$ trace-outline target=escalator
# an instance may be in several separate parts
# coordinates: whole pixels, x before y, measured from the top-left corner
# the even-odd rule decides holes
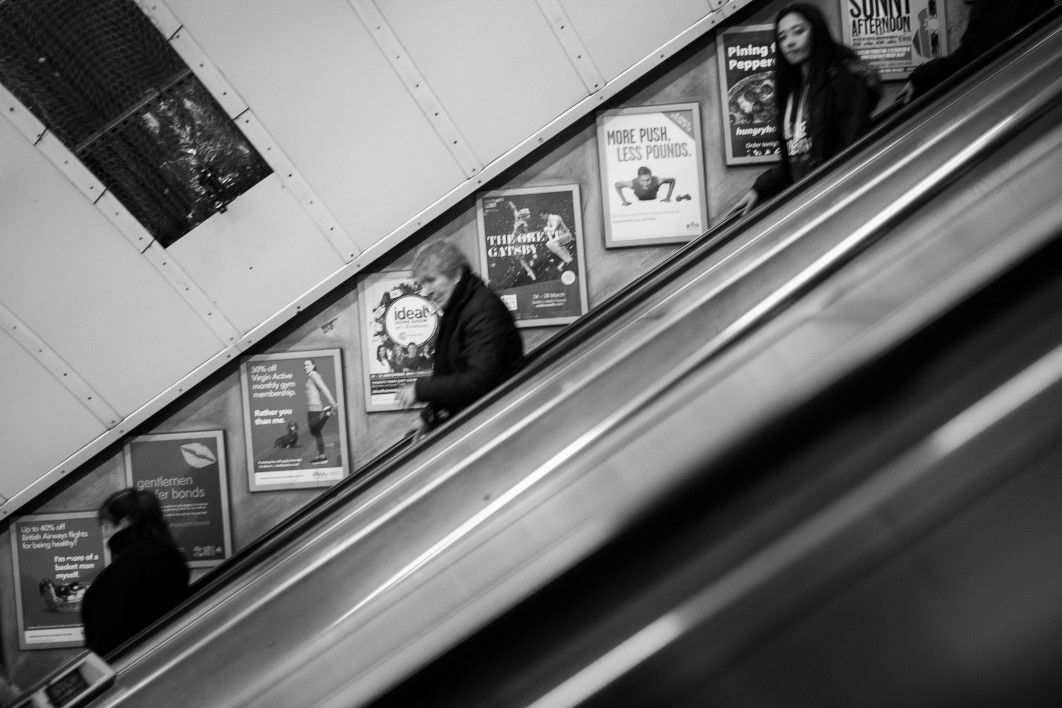
[[[908,299],[869,333],[872,353],[811,396],[779,409],[726,446],[692,462],[699,469],[595,553],[383,695],[374,705],[817,705],[1037,705],[1062,691],[1055,661],[1062,647],[1062,573],[1056,563],[1062,548],[1062,438],[1062,223],[1055,208],[1054,236],[1028,252],[1012,268],[980,282],[964,301],[937,311],[893,346],[879,347],[882,338],[920,306],[936,309],[948,276],[919,270],[937,244],[909,242],[907,253],[881,251],[798,304],[733,351],[734,376],[723,374],[714,387],[759,385],[785,392],[786,367],[817,369],[839,340],[820,332],[851,326],[847,320],[925,276],[927,300]],[[719,426],[732,411],[712,410],[718,395],[686,394],[666,397],[636,441],[597,461],[600,467],[669,465],[667,444],[685,451],[696,433],[679,429],[677,419],[696,420],[698,426]],[[960,234],[998,209],[1014,209],[996,198],[1025,184],[1012,177],[1002,195],[988,189],[952,227]],[[988,185],[978,170],[955,187],[965,192]]]
[[[864,425],[892,430],[911,419],[926,423],[873,448],[872,463],[816,472],[806,494],[791,474],[770,471],[803,461],[786,436],[806,434],[808,445],[851,454],[858,433],[803,418],[834,395],[848,406],[870,397],[837,394],[846,387],[900,388],[904,352],[933,338],[961,310],[1035,261],[1057,255],[1062,213],[1057,183],[1062,156],[1062,33],[1056,21],[923,111],[898,117],[747,223],[722,226],[691,245],[549,344],[527,371],[413,450],[396,448],[219,569],[188,605],[110,657],[118,676],[100,705],[339,705],[438,695],[441,677],[520,657],[496,675],[495,694],[556,704],[625,694],[622,677],[664,674],[688,645],[714,635],[716,616],[703,613],[615,676],[597,670],[631,630],[701,598],[699,587],[730,583],[731,604],[718,622],[737,635],[734,618],[758,587],[729,579],[728,568],[742,569],[786,539],[785,530],[874,478],[867,472],[903,455],[927,431],[977,402],[954,394],[946,407],[935,406],[930,386],[916,391],[933,415],[865,413]],[[615,612],[577,633],[582,613],[559,625],[545,622],[561,598],[592,606],[579,573],[596,566],[616,575],[603,598]],[[770,440],[777,457],[760,461],[767,487],[748,487],[731,465],[764,454],[763,440]],[[743,644],[720,642],[704,656],[725,669]],[[720,511],[682,506],[683,498],[717,497]],[[749,525],[727,510],[745,503],[764,521]],[[659,576],[665,590],[647,584],[645,597],[617,591]],[[647,552],[638,551],[634,530],[667,528],[673,519],[676,529],[646,534]],[[743,572],[773,587],[786,579],[755,568]],[[798,495],[804,504],[778,506],[779,486]],[[700,563],[704,530],[722,539]],[[615,680],[585,683],[580,667]],[[781,610],[761,620],[768,629],[786,618]],[[572,646],[549,647],[544,629]],[[694,667],[668,685],[687,686]],[[760,436],[795,418],[776,438]],[[624,574],[607,563],[645,570]]]

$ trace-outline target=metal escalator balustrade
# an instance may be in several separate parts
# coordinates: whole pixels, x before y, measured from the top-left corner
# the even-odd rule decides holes
[[[921,209],[904,224],[897,243],[883,242],[844,272],[707,367],[691,373],[687,384],[669,391],[611,433],[609,439],[579,460],[579,478],[570,482],[583,493],[565,490],[566,506],[553,497],[547,502],[553,514],[578,518],[580,501],[608,496],[611,487],[622,486],[627,497],[644,499],[643,507],[651,507],[656,479],[643,479],[661,472],[695,479],[749,430],[757,430],[763,418],[777,415],[777,407],[797,406],[809,395],[872,360],[951,308],[1017,261],[1039,258],[1038,249],[1062,232],[1062,213],[1055,180],[1062,148],[1062,130],[1058,129],[1058,107],[1030,129],[1049,131],[1042,139],[1011,145],[996,154],[1002,166],[986,163],[951,186],[938,202]],[[632,552],[630,562],[638,567],[643,558]],[[471,692],[455,691],[457,704]],[[755,469],[738,467],[734,471],[754,475]],[[346,697],[361,695],[354,686]],[[520,636],[518,631],[510,631],[504,637]],[[584,643],[579,633],[571,643]]]
[[[681,464],[700,465],[696,492],[687,486],[673,495],[713,517],[725,487],[708,468],[727,468],[736,488],[764,475],[750,459],[761,453],[790,467],[788,459],[770,448],[796,446],[801,436],[833,435],[832,427],[849,423],[835,408],[861,410],[861,404],[907,385],[905,379],[953,335],[934,333],[934,344],[906,352],[890,373],[859,373],[870,384],[809,409],[800,390],[820,390],[814,379],[845,377],[890,349],[915,323],[926,322],[931,330],[944,329],[934,322],[960,303],[965,319],[980,327],[1029,275],[1019,272],[967,305],[962,299],[1017,262],[1037,263],[1055,279],[1049,263],[1057,263],[1062,217],[1056,179],[1062,156],[1062,112],[1057,105],[1024,132],[1041,138],[1014,140],[905,221],[896,243],[884,241],[757,333],[695,376],[698,383],[667,394],[646,413],[612,434],[620,439],[585,466],[588,474],[620,480],[625,466],[647,471]],[[586,690],[607,669],[622,677],[625,661],[653,660],[653,667],[689,665],[689,651],[669,650],[668,660],[656,660],[654,652],[682,640],[684,623],[638,624],[583,664],[591,623],[584,624],[578,610],[594,615],[615,587],[641,582],[638,571],[648,574],[643,583],[652,586],[661,548],[647,536],[629,530],[612,555],[615,571],[598,581],[592,567],[550,587],[520,622],[508,621],[485,632],[493,637],[474,657],[447,661],[429,671],[435,680],[419,680],[420,691],[400,691],[385,702],[391,706],[446,685],[439,677],[468,675],[474,666],[482,689],[456,685],[435,701],[439,705],[473,705],[487,701],[523,705],[542,694],[515,691],[514,685],[551,670]],[[976,369],[993,357],[1022,359],[1024,328],[1044,330],[1048,342],[1058,342],[1057,317],[1060,287],[1056,282],[1054,297],[1033,311],[1045,320],[1031,322],[1024,301],[1010,307],[1026,319],[958,365]],[[715,623],[699,641],[711,666],[726,666],[719,654],[736,653],[749,641],[750,624],[719,604],[725,599],[733,607],[752,602],[727,579],[714,584],[712,608],[734,617],[724,637]],[[967,401],[968,383],[952,359],[923,374],[922,395],[950,388],[952,397]],[[768,391],[775,402],[783,404],[788,395],[795,406],[770,436],[759,435],[758,415],[778,416],[755,401],[738,400],[747,391]],[[813,485],[824,486],[822,470],[835,463],[830,458],[806,465],[783,510],[753,511],[772,517],[788,514],[793,501]],[[872,448],[876,437],[892,435],[893,424],[865,424],[848,444]],[[723,429],[728,426],[755,450],[734,461]],[[908,494],[896,512],[934,500],[931,481],[919,485],[922,494]],[[647,669],[640,675],[649,704],[672,704],[674,697],[655,694]],[[713,545],[732,531],[723,523],[707,523],[702,542]],[[655,512],[663,536],[683,517],[673,513]],[[737,567],[761,549],[745,544],[744,553],[733,551],[730,560]],[[782,600],[795,590],[795,584],[754,575],[775,585]],[[613,705],[625,696],[640,695],[629,682],[609,694]],[[643,603],[632,598],[612,611],[621,618]],[[817,552],[818,564],[841,563],[841,555]],[[905,407],[889,415],[906,426],[911,412]],[[739,527],[751,520],[732,513],[728,521]],[[837,480],[831,480],[827,494],[837,495]],[[510,637],[521,637],[517,645],[506,648]],[[571,697],[566,688],[552,697]],[[689,673],[707,668],[697,662]],[[772,556],[781,565],[788,556]],[[718,403],[731,403],[721,414]],[[505,674],[491,666],[505,664]]]

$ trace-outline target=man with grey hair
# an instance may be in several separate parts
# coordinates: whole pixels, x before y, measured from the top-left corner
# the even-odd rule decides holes
[[[399,389],[397,394],[398,402],[405,407],[423,403],[427,404],[421,414],[423,422],[422,433],[434,428],[487,393],[518,370],[523,362],[522,342],[510,312],[497,296],[472,272],[467,259],[461,250],[445,239],[423,245],[414,257],[413,277],[420,282],[422,291],[442,312],[435,348],[431,376],[418,379],[416,383]]]

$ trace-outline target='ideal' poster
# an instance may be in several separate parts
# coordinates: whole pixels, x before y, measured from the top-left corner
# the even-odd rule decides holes
[[[585,260],[578,184],[493,191],[480,195],[476,200],[482,277],[507,306],[519,327],[568,324],[586,312],[588,307]]]
[[[905,80],[915,67],[948,53],[944,0],[841,0],[843,42],[851,47],[866,61],[877,70],[883,80]]]
[[[389,271],[366,276],[359,285],[362,320],[367,325],[361,339],[364,345],[364,379],[367,412],[401,410],[396,400],[396,393],[400,388],[414,383],[418,378],[431,376],[434,357],[434,347],[440,319],[439,311],[421,291],[420,283],[415,280],[410,271]]]
[[[259,355],[242,362],[241,374],[250,491],[330,486],[344,477],[349,466],[346,431],[346,411],[340,349]]]
[[[776,134],[774,70],[776,51],[775,32],[772,24],[733,27],[720,33],[717,46],[721,93],[720,100],[723,115],[726,165],[777,162],[780,150]]]
[[[126,444],[124,451],[127,484],[137,489],[153,492],[159,500],[163,515],[173,536],[190,567],[213,567],[232,554],[232,549],[223,431],[208,431],[151,435],[135,437]]]
[[[686,103],[615,109],[598,113],[597,130],[606,248],[687,242],[703,233],[708,227],[699,104]]]
[[[29,515],[13,519],[10,530],[17,614],[19,648],[24,650],[84,646],[84,630],[81,620],[81,604],[85,591],[109,560],[96,512],[78,512]]]

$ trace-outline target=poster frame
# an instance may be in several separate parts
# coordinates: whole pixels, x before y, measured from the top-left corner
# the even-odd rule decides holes
[[[123,447],[123,459],[127,487],[134,487],[131,445],[138,442],[153,442],[157,441],[214,439],[218,453],[217,457],[219,482],[224,551],[223,558],[211,560],[199,560],[185,559],[189,568],[213,568],[233,555],[233,548],[228,484],[227,457],[223,430],[209,430],[184,432],[160,433],[137,436],[130,438]]]
[[[618,108],[598,111],[595,119],[605,246],[607,249],[618,248],[689,243],[709,229],[703,134],[701,122],[699,101],[677,103],[656,104]],[[612,211],[610,194],[615,177],[609,174],[606,155],[605,122],[611,116],[663,113],[670,111],[690,111],[693,123],[698,197],[699,195],[701,234],[666,234],[656,237],[616,240],[612,234]]]
[[[757,156],[736,156],[734,150],[734,142],[730,123],[729,100],[729,85],[726,73],[726,61],[724,36],[750,32],[774,32],[774,24],[762,24],[740,25],[728,27],[718,33],[716,42],[717,46],[717,63],[719,83],[719,101],[721,116],[721,126],[724,139],[724,157],[726,166],[745,165],[772,164],[780,162],[780,154]]]
[[[9,530],[15,599],[16,619],[19,651],[29,651],[45,649],[78,648],[85,646],[84,641],[27,642],[26,637],[27,630],[24,614],[24,604],[20,572],[17,524],[26,521],[61,521],[73,519],[89,519],[96,521],[98,517],[97,511],[71,511],[61,512],[29,514],[12,518],[9,525]],[[103,563],[100,572],[110,564],[111,560],[109,545],[102,538],[101,531],[102,559]],[[84,628],[79,615],[77,624]]]
[[[373,309],[367,299],[369,289],[372,283],[388,277],[402,275],[404,279],[420,283],[413,276],[412,269],[393,269],[367,274],[358,281],[357,292],[359,307],[360,334],[363,366],[362,371],[362,379],[366,412],[381,412],[415,410],[422,408],[425,404],[421,403],[414,406],[404,407],[396,402],[389,404],[372,403],[372,394],[370,361],[375,359],[370,328],[370,319]],[[436,311],[436,328],[431,338],[437,337],[441,319]]]
[[[485,198],[533,195],[552,193],[570,193],[572,201],[574,236],[578,258],[577,268],[579,283],[579,314],[562,316],[525,319],[516,319],[516,327],[521,328],[528,328],[571,324],[589,310],[588,302],[587,271],[582,209],[579,184],[558,184],[496,190],[478,193],[476,197],[477,227],[477,246],[481,278],[496,292],[490,285],[488,267],[488,250],[483,203]]]
[[[871,59],[863,58],[853,41],[849,14],[847,8],[850,0],[838,0],[841,25],[841,41],[857,53],[866,64],[876,70],[882,82],[904,82],[908,80],[910,75],[918,66],[949,54],[950,48],[947,27],[947,3],[943,0],[937,0],[937,11],[938,33],[940,41],[940,54],[936,57],[932,57],[918,64],[911,64],[899,71],[888,71],[888,67],[880,65],[877,61]],[[912,12],[912,21],[914,18],[914,12]]]
[[[264,492],[297,489],[317,489],[331,487],[350,476],[352,463],[349,455],[347,406],[341,348],[331,348],[260,354],[243,358],[239,364],[243,412],[247,477],[250,492]],[[339,480],[300,481],[281,483],[263,483],[256,480],[254,449],[248,368],[251,363],[309,358],[332,357],[336,380],[336,390],[334,394],[340,409],[337,414],[339,431],[338,440],[343,458],[342,472]]]

